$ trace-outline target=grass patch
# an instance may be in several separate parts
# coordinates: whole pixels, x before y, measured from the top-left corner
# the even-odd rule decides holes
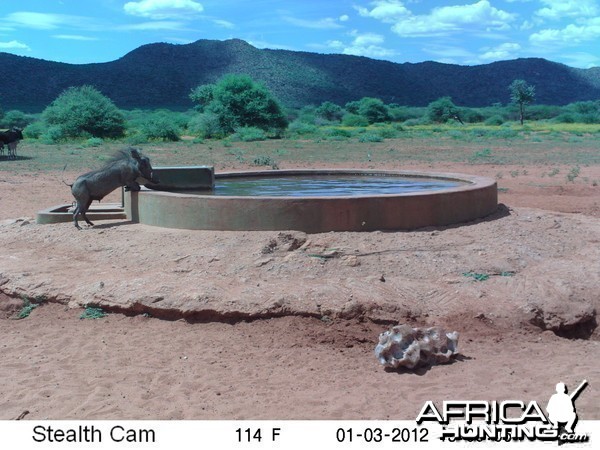
[[[99,319],[104,317],[108,315],[102,308],[96,307],[86,307],[83,313],[81,314],[80,319]]]
[[[476,281],[480,282],[488,280],[490,278],[490,274],[471,272],[466,272],[462,274],[462,275],[466,277],[469,277]]]
[[[33,299],[27,296],[22,296],[23,306],[15,318],[18,319],[23,319],[29,317],[29,316],[33,310],[46,300],[46,296],[38,296]]]

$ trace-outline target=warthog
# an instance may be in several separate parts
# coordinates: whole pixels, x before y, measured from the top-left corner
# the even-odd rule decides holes
[[[4,153],[4,145],[8,145],[8,159],[16,159],[17,155],[17,145],[19,141],[23,139],[22,130],[18,128],[14,127],[8,131],[0,132],[0,154],[3,155]]]
[[[149,182],[156,183],[160,182],[153,175],[153,170],[149,158],[142,155],[137,148],[128,148],[119,151],[103,168],[82,175],[71,185],[71,191],[76,201],[76,206],[73,213],[73,221],[76,228],[81,229],[78,223],[78,214],[82,216],[88,225],[93,226],[92,222],[87,218],[86,214],[93,200],[101,200],[107,195],[119,187],[125,186],[125,190],[140,191],[140,182],[144,184]]]

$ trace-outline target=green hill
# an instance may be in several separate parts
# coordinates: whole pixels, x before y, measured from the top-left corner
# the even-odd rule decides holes
[[[224,41],[201,40],[191,44],[179,45],[161,43],[145,45],[112,62],[92,64],[74,65],[0,53],[0,105],[4,110],[17,109],[29,112],[40,112],[66,88],[85,84],[92,85],[108,96],[121,108],[166,108],[182,110],[193,107],[188,95],[192,88],[200,84],[213,83],[225,73],[245,73],[266,85],[284,105],[296,107],[312,104],[317,105],[327,100],[341,105],[366,96],[381,98],[384,102],[413,106],[424,106],[441,96],[451,96],[456,104],[463,106],[486,106],[496,102],[507,103],[509,99],[508,84],[520,77],[536,87],[536,103],[561,105],[577,101],[600,99],[600,68],[579,69],[537,58],[520,59],[476,66],[462,66],[430,62],[401,64],[355,56],[258,49],[241,40]]]

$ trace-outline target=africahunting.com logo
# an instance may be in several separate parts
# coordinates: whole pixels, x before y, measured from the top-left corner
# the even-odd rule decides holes
[[[561,382],[556,385],[556,392],[550,398],[545,412],[536,401],[524,402],[519,400],[493,401],[444,401],[440,409],[431,401],[427,401],[421,410],[416,420],[417,424],[435,422],[442,425],[441,441],[522,441],[527,440],[556,441],[560,444],[575,442],[589,442],[589,434],[578,433],[574,430],[578,419],[574,402],[588,384],[585,379],[570,395],[566,385]]]

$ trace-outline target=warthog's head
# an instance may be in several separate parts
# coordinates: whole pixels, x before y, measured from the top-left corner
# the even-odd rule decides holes
[[[16,135],[16,137],[18,140],[22,140],[23,138],[22,129],[15,127],[14,127],[10,130],[13,131]]]
[[[158,177],[153,173],[153,169],[151,164],[149,158],[141,155],[137,149],[131,149],[132,157],[136,160],[138,164],[138,168],[141,174],[140,179],[142,177],[141,184],[144,184],[144,182],[158,184],[159,182]]]

